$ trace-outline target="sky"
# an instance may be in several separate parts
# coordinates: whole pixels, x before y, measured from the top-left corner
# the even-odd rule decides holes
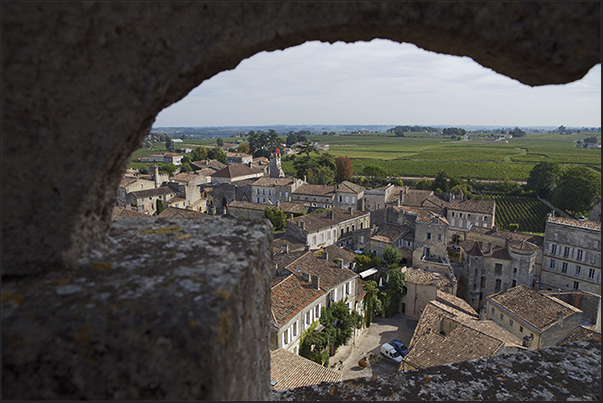
[[[469,58],[428,52],[412,44],[377,39],[370,42],[336,43],[307,42],[298,46],[271,52],[262,52],[242,61],[234,70],[224,71],[203,82],[183,99],[160,112],[153,127],[261,126],[270,125],[448,125],[452,126],[475,125],[510,127],[560,126],[573,127],[601,127],[601,64],[596,65],[580,80],[568,84],[531,87],[486,68]]]

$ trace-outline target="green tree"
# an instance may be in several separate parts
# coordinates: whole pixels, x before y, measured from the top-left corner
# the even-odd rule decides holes
[[[208,150],[208,156],[207,154],[208,159],[212,159],[217,160],[225,164],[227,159],[226,160],[226,155],[223,149],[215,147]]]
[[[251,154],[250,151],[250,147],[248,143],[241,143],[237,148],[237,152],[247,154]]]
[[[205,160],[207,159],[207,155],[208,153],[206,147],[202,146],[198,146],[191,154],[191,157],[192,161],[198,161]]]
[[[448,192],[449,188],[449,178],[447,174],[446,174],[444,170],[441,170],[435,178],[432,185],[432,190],[436,191],[437,192],[444,192],[444,193]]]
[[[402,252],[397,248],[395,248],[389,245],[383,250],[383,259],[385,263],[388,267],[392,266],[397,267],[403,257]]]
[[[384,169],[378,166],[372,165],[368,165],[363,168],[363,174],[373,179],[378,178],[382,178],[386,176],[386,173]]]
[[[328,333],[315,330],[320,322],[316,321],[307,329],[303,332],[300,340],[299,355],[324,366],[328,366],[329,358],[329,348],[331,341]]]
[[[158,215],[164,210],[163,205],[163,204],[162,200],[158,199],[156,201],[156,215]]]
[[[340,156],[335,159],[336,169],[336,174],[335,178],[338,183],[351,179],[353,172],[352,163],[350,159],[346,156]]]
[[[307,140],[301,144],[296,147],[299,151],[301,154],[305,154],[306,156],[306,160],[310,161],[310,154],[313,153],[318,153],[318,151],[315,146],[311,141]]]
[[[431,190],[433,185],[433,182],[427,178],[422,178],[415,183],[415,189],[422,190]]]
[[[266,207],[264,211],[264,217],[268,219],[272,224],[274,232],[282,231],[286,229],[286,216],[285,212],[281,209],[276,207]]]
[[[559,180],[559,182],[553,193],[552,203],[556,206],[573,214],[587,213],[596,201],[597,197],[601,195],[601,176],[589,168],[582,166],[574,166],[566,169]]]
[[[340,300],[339,302],[333,303],[327,308],[322,308],[321,313],[320,322],[325,328],[323,332],[329,333],[332,350],[336,352],[337,348],[348,343],[352,336],[353,329],[362,327],[362,318],[356,313],[351,312],[345,300]]]
[[[405,277],[403,272],[397,268],[393,268],[388,271],[388,275],[389,279],[387,283],[388,305],[386,309],[386,315],[389,317],[393,316],[400,311],[400,304],[402,297],[406,294],[405,281]]]
[[[381,312],[381,302],[378,297],[378,286],[376,282],[372,280],[368,280],[362,284],[364,290],[366,294],[363,300],[364,316],[364,323],[366,327],[370,327],[373,319],[377,314]]]
[[[218,147],[223,147],[224,145],[224,140],[221,138],[217,138],[217,141],[216,142]]]
[[[172,140],[168,135],[167,138],[165,142],[165,147],[168,152],[173,152],[175,151],[175,147],[173,142]]]
[[[380,267],[381,259],[371,252],[371,253],[356,254],[355,259],[355,263],[359,270],[366,270],[372,268],[376,268]]]
[[[541,197],[550,200],[562,174],[562,167],[556,162],[540,162],[533,167],[530,171],[529,176],[527,179],[526,188],[528,190],[533,190]]]
[[[172,163],[160,163],[159,165],[158,163],[158,168],[159,172],[166,173],[170,176],[169,177],[173,176],[177,169],[177,167]]]
[[[330,185],[334,183],[335,178],[335,174],[332,169],[326,166],[317,165],[310,169],[306,171],[307,181],[309,184]]]

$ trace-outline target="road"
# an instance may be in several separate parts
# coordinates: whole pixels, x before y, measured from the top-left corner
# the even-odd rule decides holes
[[[408,346],[418,320],[400,313],[389,319],[375,318],[369,329],[364,329],[354,342],[339,348],[337,352],[329,361],[329,368],[342,372],[343,380],[384,375],[393,373],[398,370],[399,364],[380,355],[380,345],[395,338]],[[365,369],[358,366],[358,362],[361,358],[367,359],[368,365]]]

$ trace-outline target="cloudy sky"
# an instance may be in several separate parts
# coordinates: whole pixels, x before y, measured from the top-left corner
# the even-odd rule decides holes
[[[426,51],[411,44],[398,44],[384,39],[350,44],[310,42],[281,51],[263,52],[243,61],[233,70],[222,72],[204,82],[180,101],[165,109],[157,116],[154,127],[185,126],[232,126],[320,124],[329,125],[477,125],[513,127],[548,126],[601,127],[601,64],[596,65],[582,80],[570,84],[530,87],[483,67],[467,57],[444,55]]]

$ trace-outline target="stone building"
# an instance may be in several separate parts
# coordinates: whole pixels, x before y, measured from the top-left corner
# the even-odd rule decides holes
[[[329,257],[328,251],[322,250],[321,257],[317,256],[316,251],[303,251],[274,255],[273,259],[275,266],[275,277],[272,282],[271,293],[271,350],[281,348],[297,354],[302,333],[321,317],[321,308],[327,308],[331,304],[343,300],[351,310],[357,310],[361,306],[356,297],[358,290],[358,275],[348,268],[344,266],[342,261],[335,263]]]
[[[348,181],[344,181],[339,184],[336,187],[334,203],[335,206],[345,209],[350,208],[356,209],[362,211],[364,210],[364,196],[365,188],[361,186]]]
[[[523,340],[523,345],[528,348],[539,349],[557,345],[581,325],[583,311],[551,295],[543,294],[524,285],[519,286],[486,297],[486,307],[485,311],[486,319],[493,321],[519,338]]]
[[[299,186],[296,190],[292,192],[291,202],[308,203],[315,208],[329,208],[334,206],[336,191],[336,186],[326,185],[317,185],[304,183],[303,185]]]
[[[486,297],[492,294],[503,291],[518,285],[525,285],[532,288],[537,284],[536,267],[536,260],[540,250],[539,246],[524,240],[507,240],[504,246],[498,243],[472,240],[468,240],[460,243],[463,271],[461,283],[463,284],[461,296],[469,302],[474,309],[479,310],[484,306]]]
[[[301,180],[296,178],[276,177],[261,177],[254,182],[251,186],[252,202],[257,203],[270,203],[275,204],[278,202],[291,202],[293,193],[305,183]]]
[[[356,230],[361,230],[369,227],[370,221],[369,213],[352,210],[344,210],[333,206],[330,210],[324,213],[314,213],[288,219],[286,232],[290,235],[309,245],[310,249],[315,249],[335,244],[342,246],[341,243],[349,239]]]
[[[419,319],[426,306],[429,302],[437,299],[438,292],[445,292],[454,296],[453,287],[454,280],[447,276],[417,268],[410,268],[405,266],[400,269],[404,273],[406,294],[401,298],[401,312],[406,315]]]
[[[495,223],[496,204],[495,200],[476,200],[472,199],[464,200],[458,200],[454,199],[447,204],[446,211],[446,216],[450,225],[450,238],[449,242],[453,244],[464,238],[463,234],[474,227],[488,228],[493,228]]]
[[[589,291],[596,294],[601,295],[601,222],[558,217],[548,214],[545,230],[541,282],[541,289],[548,290],[568,290],[572,289]]]

